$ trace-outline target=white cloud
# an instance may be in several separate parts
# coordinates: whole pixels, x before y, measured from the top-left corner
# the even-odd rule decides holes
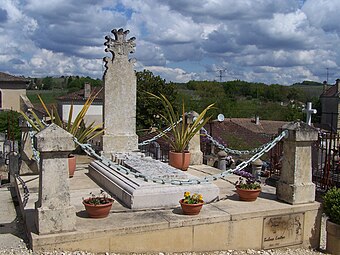
[[[304,5],[302,9],[306,14],[310,22],[313,26],[321,28],[327,32],[335,32],[340,34],[340,18],[339,14],[340,6],[340,1],[332,0],[307,0]]]
[[[340,16],[336,14],[340,7],[340,1],[330,0],[308,0],[304,3],[300,0],[275,1],[269,0],[208,0],[204,1],[190,0],[185,1],[173,0],[84,0],[80,5],[78,0],[52,0],[48,1],[34,0],[0,0],[0,70],[20,75],[83,75],[101,78],[103,70],[101,59],[107,54],[104,50],[104,38],[114,28],[130,29],[130,37],[135,36],[137,45],[136,53],[130,56],[137,58],[137,69],[148,68],[167,80],[183,82],[194,79],[217,79],[215,74],[207,72],[215,67],[227,68],[226,79],[236,78],[243,80],[288,84],[306,79],[324,80],[324,71],[327,67],[334,73],[339,70],[340,60],[339,36],[340,28]]]
[[[156,66],[147,66],[143,68],[151,71],[155,74],[157,75],[161,75],[161,77],[168,81],[179,82],[187,82],[195,79],[196,75],[195,73],[186,73],[183,69],[177,68],[162,67]]]

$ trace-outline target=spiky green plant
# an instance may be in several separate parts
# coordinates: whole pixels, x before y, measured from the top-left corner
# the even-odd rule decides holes
[[[78,142],[83,143],[100,135],[105,131],[100,129],[103,123],[95,125],[94,121],[90,124],[86,126],[84,120],[84,118],[89,108],[94,100],[97,96],[100,91],[96,93],[91,95],[86,101],[80,112],[77,115],[74,121],[72,123],[73,111],[73,103],[71,105],[68,116],[68,120],[66,123],[62,121],[55,105],[53,105],[50,111],[42,99],[38,94],[39,100],[51,122],[56,124],[70,133],[77,138]],[[32,120],[29,115],[21,111],[20,112],[24,118],[28,121],[33,128],[38,132],[45,128],[45,126],[34,111],[30,109],[28,112],[32,115]]]
[[[166,125],[171,127],[170,133],[173,135],[171,136],[166,133],[162,132],[164,136],[168,141],[172,149],[176,152],[184,152],[187,148],[190,141],[194,136],[195,134],[199,133],[201,128],[208,122],[211,116],[205,117],[208,111],[213,108],[214,104],[208,105],[197,117],[192,123],[187,122],[185,107],[184,101],[182,104],[182,108],[180,113],[174,111],[173,107],[169,100],[162,94],[159,96],[151,93],[147,93],[151,96],[160,100],[165,109],[165,114],[160,114],[161,118],[165,121]],[[178,120],[182,119],[182,122],[178,124]]]

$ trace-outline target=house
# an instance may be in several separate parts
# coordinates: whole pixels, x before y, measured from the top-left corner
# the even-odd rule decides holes
[[[339,114],[340,102],[340,79],[337,79],[335,84],[330,86],[325,82],[324,81],[323,92],[320,96],[321,107],[322,111],[321,116],[321,126],[322,128],[330,131],[339,132],[340,126],[340,118]]]
[[[68,122],[69,112],[72,104],[73,106],[72,122],[76,117],[79,112],[80,112],[86,101],[90,96],[91,94],[95,94],[100,91],[96,98],[93,102],[89,108],[85,117],[85,124],[91,124],[94,120],[95,124],[99,124],[103,123],[103,93],[102,87],[96,87],[92,89],[90,83],[85,83],[84,89],[62,96],[57,98],[58,102],[58,110],[59,114],[63,121]]]
[[[103,102],[104,94],[102,87],[96,87],[92,89],[90,83],[84,83],[84,89],[62,96],[57,98],[58,101],[57,106],[59,115],[64,122],[68,123],[69,113],[72,105],[73,105],[72,122],[73,122],[78,114],[82,109],[86,101],[91,95],[99,93],[92,103],[88,109],[84,119],[85,125],[89,125],[94,122],[94,125],[99,125],[100,123],[103,129]],[[102,137],[98,136],[88,142],[93,146],[94,149],[99,150],[101,149],[101,138]]]
[[[10,110],[19,111],[19,110],[24,108],[24,104],[26,104],[28,100],[26,96],[26,87],[29,82],[28,80],[24,78],[11,75],[6,73],[0,72],[0,109],[3,110]]]
[[[227,118],[222,122],[215,120],[206,125],[205,127],[209,135],[210,135],[218,142],[229,149],[240,150],[250,150],[258,148],[260,146],[269,142],[279,133],[279,129],[288,122],[283,121],[261,120],[258,117],[254,118]],[[203,136],[201,140],[201,149],[205,156],[204,161],[209,165],[216,165],[218,149],[213,146],[211,148],[211,144],[209,140]],[[234,158],[241,160],[242,156]],[[247,158],[249,155],[245,155]]]

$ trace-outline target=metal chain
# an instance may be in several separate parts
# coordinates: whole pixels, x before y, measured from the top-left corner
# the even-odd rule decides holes
[[[36,150],[36,148],[34,146],[34,137],[36,133],[36,132],[33,131],[32,128],[31,124],[28,122],[27,121],[27,125],[29,128],[30,129],[29,132],[28,131],[31,141],[31,146],[33,154],[34,161],[35,160],[38,164],[40,161],[40,152]]]
[[[218,174],[211,175],[203,178],[197,179],[189,179],[185,180],[173,179],[165,178],[167,179],[158,178],[143,174],[136,171],[131,170],[124,166],[113,162],[109,159],[102,155],[97,154],[90,144],[84,144],[79,142],[76,137],[73,137],[74,142],[80,146],[88,155],[97,159],[107,166],[117,171],[121,172],[125,174],[130,174],[137,178],[141,178],[147,181],[151,181],[155,183],[167,184],[180,185],[185,185],[205,183],[219,179],[231,174],[237,171],[241,171],[251,163],[261,157],[265,153],[269,151],[281,140],[289,133],[285,130],[269,143],[265,144],[258,148],[253,150],[255,154],[249,159],[236,166],[236,168],[232,169],[228,169]],[[145,141],[138,145],[147,144],[156,140],[162,136],[167,132],[171,130],[172,127],[170,126],[161,133],[151,139]],[[203,132],[207,135],[208,139],[210,139],[215,142],[217,146],[225,147],[213,139],[207,132],[204,128],[202,128]],[[32,149],[37,152],[36,155],[38,156],[38,152],[35,149],[33,145],[33,139],[31,139],[32,143]],[[182,118],[174,124],[176,125],[182,121]],[[230,151],[237,152],[241,152],[239,151],[229,149]],[[39,161],[39,156],[35,158]],[[242,154],[247,154],[243,152]]]
[[[22,186],[24,193],[24,197],[22,203],[24,208],[26,206],[29,198],[30,192],[29,194],[29,190],[24,180],[17,174],[15,176],[19,181]]]
[[[144,141],[138,144],[138,146],[143,146],[149,144],[154,141],[155,141],[161,137],[165,135],[165,133],[169,132],[171,129],[179,124],[182,120],[182,118],[180,118],[174,125],[173,127],[172,126],[170,126],[161,132],[157,135],[150,139]]]
[[[251,150],[244,150],[242,151],[228,148],[223,145],[216,140],[210,135],[209,135],[207,130],[203,127],[202,128],[203,134],[217,147],[221,150],[223,150],[228,153],[234,155],[244,155],[255,154],[260,151],[264,148],[269,144],[272,142],[268,142],[267,144],[263,144],[263,145],[255,149]]]
[[[182,180],[165,178],[167,179],[157,178],[134,171],[122,165],[113,162],[104,156],[102,155],[98,155],[92,148],[90,144],[81,144],[74,136],[74,142],[80,146],[88,155],[95,158],[99,160],[104,164],[114,170],[121,172],[125,174],[130,174],[137,178],[141,178],[146,181],[150,181],[156,183],[166,184],[181,185],[189,185],[196,184],[205,183],[219,179],[231,174],[236,171],[241,171],[251,163],[261,157],[265,153],[269,151],[281,140],[289,133],[285,130],[272,141],[268,143],[259,151],[249,159],[236,166],[236,168],[232,169],[228,169],[218,174],[211,175],[203,178],[197,179],[190,179]]]

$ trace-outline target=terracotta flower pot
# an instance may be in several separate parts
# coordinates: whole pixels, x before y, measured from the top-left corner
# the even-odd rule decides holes
[[[188,204],[183,202],[184,199],[181,199],[179,202],[181,206],[183,213],[183,214],[188,215],[195,215],[199,214],[201,209],[203,205],[203,203],[195,204]]]
[[[76,158],[75,156],[71,154],[71,155],[68,156],[68,164],[69,172],[69,176],[71,179],[74,175],[74,174],[76,167]]]
[[[178,153],[173,151],[169,151],[169,165],[170,165],[178,169],[184,170],[185,171],[188,169],[190,161],[190,156],[191,156],[190,152],[186,151],[182,153]]]
[[[107,217],[113,204],[114,200],[110,198],[106,198],[111,201],[110,202],[106,204],[101,204],[97,205],[89,204],[88,201],[92,198],[88,198],[83,201],[83,203],[88,214],[90,218],[103,218]]]
[[[255,201],[259,195],[261,191],[261,188],[257,189],[242,189],[237,186],[236,185],[236,189],[239,196],[239,199],[242,201]]]

